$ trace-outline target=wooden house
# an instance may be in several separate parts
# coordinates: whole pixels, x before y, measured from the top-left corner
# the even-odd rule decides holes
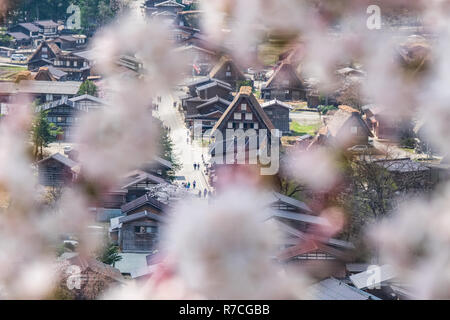
[[[127,190],[126,202],[130,202],[148,193],[150,186],[157,184],[164,183],[168,183],[165,179],[157,175],[152,174],[141,170],[135,170],[128,173],[122,180],[121,185],[122,183],[121,190]]]
[[[54,40],[54,43],[58,45],[58,47],[62,50],[79,50],[85,47],[86,45],[86,36],[84,35],[61,35]]]
[[[41,160],[36,164],[38,169],[38,175],[39,183],[44,186],[55,187],[60,187],[64,186],[69,185],[75,180],[79,172],[79,164],[76,162],[64,156],[59,153],[56,153],[51,156]]]
[[[202,133],[208,130],[213,128],[213,127],[228,107],[231,102],[217,96],[216,97],[209,99],[202,103],[194,105],[192,108],[188,108],[185,118],[186,123],[189,128],[194,128],[194,122],[197,124],[201,124],[202,128]],[[188,104],[189,107],[189,101]]]
[[[22,47],[22,48],[26,47],[30,47],[32,44],[32,38],[25,34],[21,32],[8,32],[7,35],[11,37],[13,40],[13,46],[16,48]]]
[[[188,127],[192,129],[195,121],[202,123],[202,131],[212,128],[217,120],[218,120],[233,99],[231,86],[227,83],[220,80],[214,79],[207,77],[202,77],[194,81],[190,82],[185,85],[186,91],[186,95],[181,98],[181,105],[184,111],[185,121]]]
[[[412,132],[412,124],[411,120],[404,117],[397,116],[391,112],[385,107],[377,105],[367,105],[362,107],[364,114],[364,118],[368,126],[372,132],[374,136],[378,139],[384,139],[396,141],[399,141],[404,133]]]
[[[34,75],[33,80],[38,81],[66,81],[67,79],[67,73],[64,72],[55,68],[51,65],[47,65],[39,68],[38,72]]]
[[[215,135],[218,130],[221,135],[221,140],[217,138],[210,150],[211,155],[217,159],[222,158],[222,164],[232,164],[228,158],[227,154],[234,154],[234,164],[240,164],[237,158],[237,144],[242,142],[246,145],[245,164],[249,163],[255,159],[248,159],[250,148],[256,147],[257,151],[261,151],[264,149],[270,153],[271,134],[271,130],[275,128],[270,120],[263,110],[252,92],[252,88],[247,86],[242,86],[239,92],[213,127],[211,135]],[[243,141],[237,141],[236,137],[227,137],[227,129],[241,129],[245,131],[248,129],[253,129],[255,134],[256,146],[249,146],[250,140],[247,136],[242,137]],[[260,139],[259,132],[261,129],[265,129],[267,135]]]
[[[125,285],[126,281],[119,270],[107,264],[101,262],[91,257],[83,256],[75,252],[66,252],[59,257],[55,268],[58,272],[57,292],[62,296],[55,297],[61,299],[88,300],[94,300],[102,297],[105,291],[112,289],[118,286]],[[71,283],[71,278],[75,274],[79,275],[80,285],[73,288],[68,288],[68,283]]]
[[[341,105],[337,111],[331,116],[325,120],[325,124],[319,131],[310,146],[325,144],[337,146],[343,148],[348,148],[357,145],[369,145],[369,137],[373,137],[373,136],[365,121],[361,118],[361,113],[357,110],[348,106]]]
[[[159,226],[167,220],[162,212],[167,209],[167,205],[150,196],[149,194],[146,194],[134,200],[123,205],[121,209],[124,216],[111,219],[110,235],[112,239],[117,239],[117,243],[122,252],[150,252],[154,250],[159,240]]]
[[[189,70],[190,75],[200,76],[207,75],[217,60],[217,56],[216,52],[206,48],[195,45],[187,45],[175,49],[175,51],[181,53],[185,58],[187,62],[187,70]]]
[[[43,41],[28,60],[28,69],[31,71],[35,71],[44,66],[51,65],[55,68],[67,74],[66,76],[67,80],[76,81],[84,81],[90,74],[90,64],[88,60],[79,55],[63,51],[61,49],[55,41]]]
[[[287,62],[283,62],[275,71],[261,90],[262,97],[266,100],[277,99],[283,101],[292,101],[305,100],[306,98],[306,87],[303,82],[298,76],[295,69],[292,64]]]
[[[37,20],[39,21],[34,21],[33,24],[36,25],[39,29],[39,33],[46,37],[52,37],[57,35],[58,29],[58,24],[51,20]]]
[[[20,23],[8,29],[9,33],[10,32],[22,33],[26,35],[30,38],[37,38],[39,35],[39,27],[32,23]]]
[[[46,103],[37,107],[36,112],[46,111],[49,122],[53,123],[57,126],[62,129],[63,133],[58,138],[58,140],[71,141],[73,138],[74,131],[81,116],[85,113],[99,109],[105,105],[103,101],[97,98],[85,95],[80,97],[75,97],[73,100],[66,97],[58,100]]]
[[[61,52],[61,49],[54,43],[50,41],[43,41],[38,47],[34,53],[30,56],[27,62],[28,66],[28,70],[33,71],[39,69],[39,67],[51,64],[53,64],[53,62]]]
[[[228,83],[236,90],[238,82],[246,80],[245,76],[240,69],[234,62],[230,57],[223,56],[217,64],[213,68],[210,72],[209,75],[210,78],[214,78]]]
[[[33,100],[37,100],[38,104],[40,104],[62,98],[73,98],[77,93],[82,82],[68,81],[63,82],[53,81],[22,80],[18,83],[6,82],[0,84],[0,101],[6,103],[14,103],[22,97],[25,96]]]
[[[290,120],[289,115],[292,108],[291,106],[283,102],[274,99],[266,102],[261,105],[264,111],[267,115],[276,129],[278,129],[282,134],[286,134],[290,133]]]
[[[134,213],[141,212],[145,210],[152,213],[156,214],[160,214],[167,209],[167,205],[155,199],[148,194],[146,194],[129,202],[123,205],[121,208],[124,215],[130,215]]]
[[[121,251],[125,253],[139,253],[152,252],[156,247],[159,241],[160,225],[166,221],[165,217],[163,215],[144,210],[124,216],[111,219],[110,235],[112,239],[117,239],[117,243]]]
[[[231,98],[232,87],[228,83],[215,79],[211,79],[211,82],[197,86],[196,89],[196,96],[200,97],[201,99],[206,100],[216,97],[221,97],[229,99]]]

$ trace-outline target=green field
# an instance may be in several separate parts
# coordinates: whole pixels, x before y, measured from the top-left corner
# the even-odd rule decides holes
[[[6,81],[13,80],[16,74],[21,71],[27,70],[27,67],[25,66],[0,66],[0,80]]]
[[[320,125],[319,123],[315,124],[302,125],[297,122],[293,121],[290,124],[290,128],[292,135],[299,136],[305,135],[308,134],[314,136],[317,132],[319,129]]]

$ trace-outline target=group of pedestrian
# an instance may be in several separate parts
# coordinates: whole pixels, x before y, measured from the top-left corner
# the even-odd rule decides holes
[[[184,188],[189,189],[190,189],[191,185],[191,183],[189,182],[185,183],[187,182],[183,182],[182,185]]]
[[[208,195],[209,196],[213,195],[211,193],[211,191],[209,191],[205,188],[203,191],[203,196],[205,199]],[[198,196],[200,199],[202,196],[202,191],[200,190],[199,189]]]
[[[200,170],[200,163],[195,163],[193,164],[194,170]]]

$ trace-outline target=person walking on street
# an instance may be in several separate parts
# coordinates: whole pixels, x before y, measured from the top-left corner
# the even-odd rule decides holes
[[[196,187],[196,182],[194,179],[193,184],[193,189],[197,188]]]
[[[190,184],[191,186],[190,182],[188,182],[187,187],[189,190],[190,188]]]
[[[194,170],[196,170],[196,163],[194,163],[193,166]]]
[[[204,198],[206,198],[208,192],[206,188],[205,187],[203,194],[204,194]]]
[[[201,190],[199,190],[198,195],[199,198],[201,198],[202,194]]]

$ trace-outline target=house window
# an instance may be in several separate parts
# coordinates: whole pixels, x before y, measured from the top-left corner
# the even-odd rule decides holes
[[[134,227],[135,233],[141,234],[152,233],[156,233],[157,231],[157,227],[153,226],[136,226]]]
[[[74,67],[77,67],[77,61],[74,61],[73,63]]]
[[[83,66],[86,67],[87,66],[87,62],[85,61],[84,60]]]
[[[41,57],[44,58],[48,58],[48,55],[46,54],[41,54]]]
[[[68,61],[70,60],[66,61],[66,66],[70,66],[70,61]]]
[[[232,129],[233,127],[233,123],[232,122],[228,122],[227,127],[228,129]]]
[[[231,72],[229,71],[226,72],[226,77],[231,77]]]
[[[48,48],[46,47],[42,47],[42,51],[43,53],[47,53],[48,52]]]
[[[234,119],[239,120],[241,120],[242,116],[241,118],[241,114],[236,112],[235,114],[234,112]]]
[[[247,104],[243,103],[242,105],[241,103],[241,109],[242,111],[246,111],[247,109]]]
[[[252,120],[253,119],[252,114],[253,113],[245,113],[245,120]]]
[[[51,94],[47,94],[46,97],[46,101],[52,101],[53,99],[53,95]]]
[[[356,135],[358,130],[357,131],[357,127],[356,126],[352,126],[351,129],[351,133]]]
[[[239,129],[243,129],[244,127],[244,123],[240,122],[242,123],[239,123]]]
[[[254,123],[254,124],[253,128],[256,129],[260,128],[259,127],[259,124],[258,123]]]

